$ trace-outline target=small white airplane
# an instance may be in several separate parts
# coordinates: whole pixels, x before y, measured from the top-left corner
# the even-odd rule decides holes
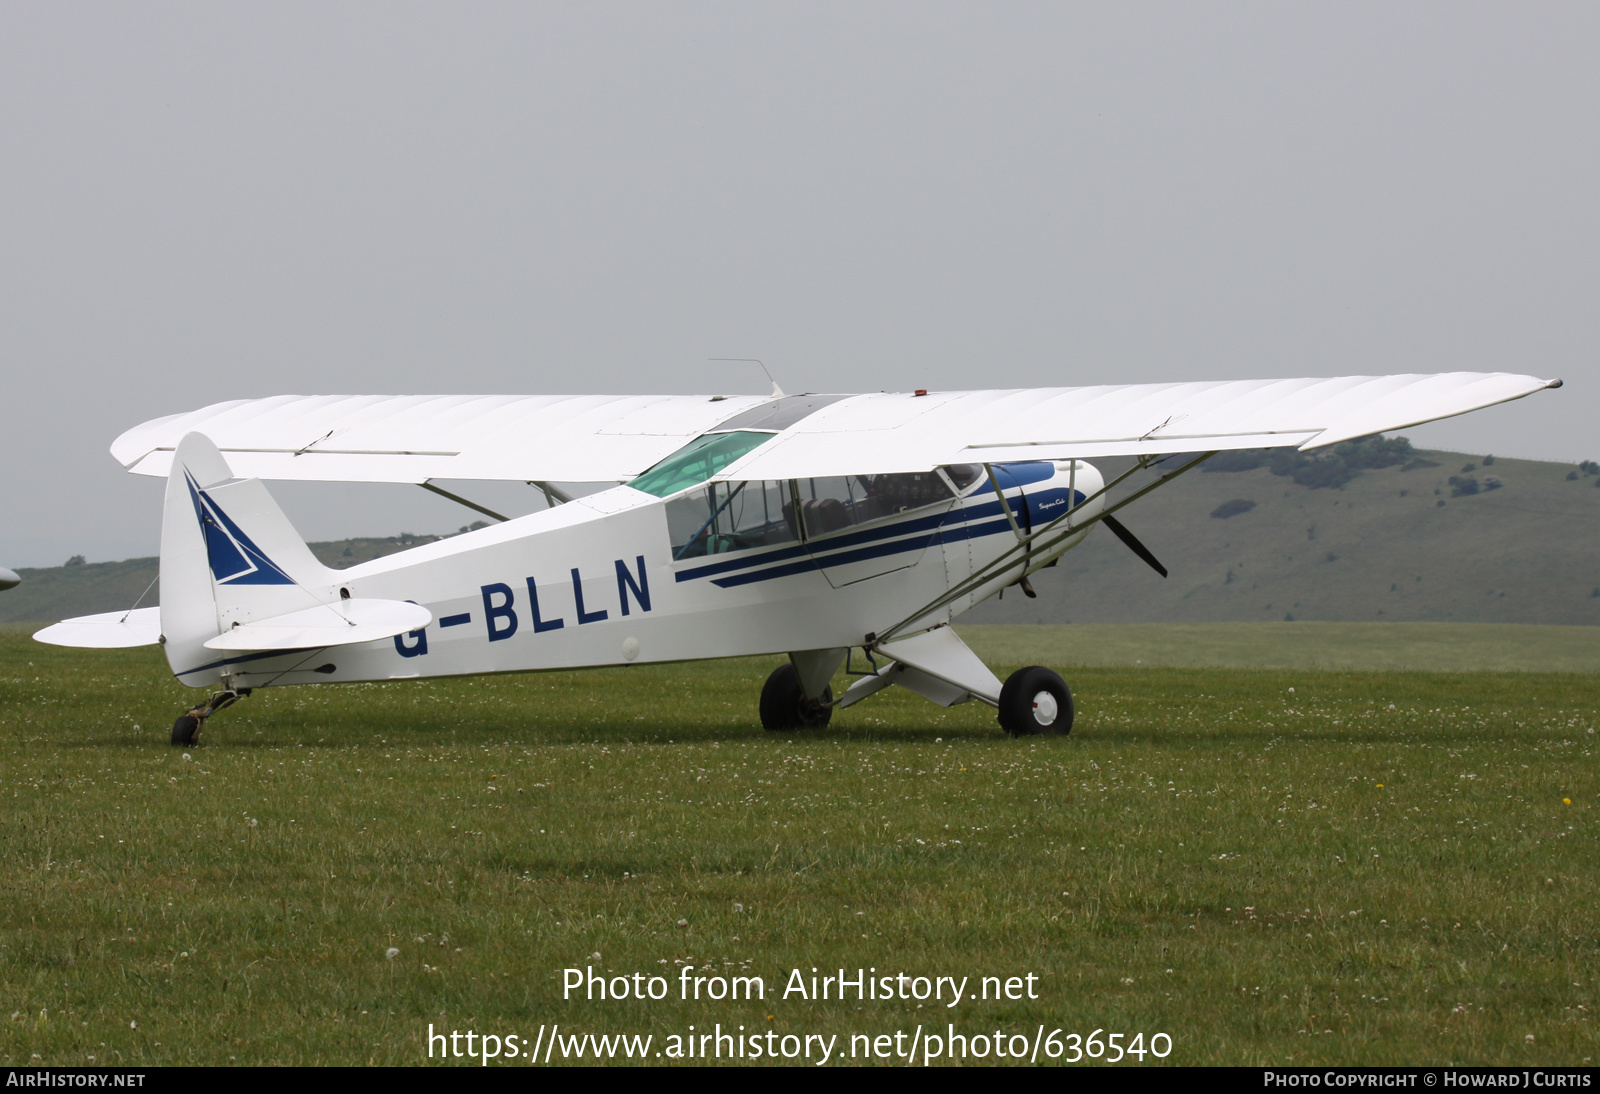
[[[1454,374],[856,395],[694,396],[286,397],[228,402],[142,424],[117,438],[111,453],[133,473],[167,478],[157,606],[63,621],[36,634],[42,642],[95,648],[160,643],[178,680],[216,693],[177,719],[172,744],[194,744],[206,719],[258,687],[387,680],[788,654],[760,692],[760,721],[774,731],[826,725],[833,711],[895,684],[944,706],[974,699],[995,707],[1010,734],[1068,733],[1075,709],[1067,684],[1050,668],[1024,667],[1002,684],[948,626],[964,610],[1048,567],[1101,523],[1164,576],[1166,571],[1113,514],[1220,450],[1283,446],[1314,449],[1520,398],[1562,382],[1512,374]],[[416,483],[498,519],[500,523],[338,571],[319,564],[264,487],[262,479]],[[441,480],[516,480],[542,492],[550,507],[510,520],[437,484]],[[1134,467],[1108,482],[1086,459],[1132,456]],[[575,499],[553,483],[622,483]],[[842,664],[857,678],[836,698],[829,683]]]

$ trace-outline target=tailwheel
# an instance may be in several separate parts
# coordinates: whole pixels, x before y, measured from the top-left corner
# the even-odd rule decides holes
[[[1071,731],[1075,713],[1071,692],[1062,677],[1051,669],[1038,666],[1031,666],[1015,671],[1006,681],[1002,689],[998,709],[998,719],[1002,728],[1013,737],[1047,734],[1066,735]]]
[[[207,702],[191,708],[176,719],[172,729],[171,742],[172,746],[192,746],[198,744],[199,735],[206,719],[249,694],[249,688],[216,692]]]
[[[833,706],[831,687],[825,687],[820,699],[810,699],[805,694],[797,671],[792,663],[786,662],[777,667],[768,678],[762,689],[759,708],[762,725],[769,731],[789,731],[805,728],[822,728],[830,722]]]
[[[189,746],[197,743],[202,718],[194,712],[200,708],[193,708],[176,719],[172,729],[171,744],[177,747]]]

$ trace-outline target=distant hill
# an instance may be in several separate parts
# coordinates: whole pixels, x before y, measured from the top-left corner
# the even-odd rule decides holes
[[[1387,467],[1298,469],[1224,454],[1128,506],[1118,515],[1170,570],[1164,581],[1103,529],[1097,529],[1054,568],[1032,578],[1039,599],[1027,599],[1015,588],[962,617],[972,623],[1320,621],[1431,621],[1600,625],[1600,467],[1419,451]],[[1094,461],[1106,471],[1127,467],[1127,461]]]
[[[1103,529],[1097,529],[1056,567],[1032,578],[1039,599],[1027,599],[1015,588],[962,617],[971,623],[1197,623],[1292,620],[1600,624],[1600,467],[1408,450],[1393,440],[1365,450],[1342,449],[1312,461],[1292,453],[1225,454],[1127,507],[1118,515],[1170,569],[1164,581]],[[0,595],[0,622],[51,620],[128,607],[156,575],[156,559],[19,570],[23,584]],[[445,537],[405,535],[310,544],[323,563],[340,569]],[[1093,461],[1108,473],[1127,466],[1126,461]]]
[[[0,623],[46,621],[128,608],[149,588],[141,603],[147,606],[158,602],[156,589],[150,585],[157,576],[158,560],[152,557],[105,563],[75,563],[51,568],[21,568],[16,571],[23,579],[20,585],[0,595]],[[331,568],[342,569],[417,546],[437,541],[448,536],[403,534],[387,538],[368,537],[308,544],[315,556]],[[481,521],[469,527],[484,527]]]

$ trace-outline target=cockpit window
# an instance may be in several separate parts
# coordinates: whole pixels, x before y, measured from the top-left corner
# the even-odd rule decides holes
[[[806,535],[810,539],[847,527],[903,513],[952,498],[950,487],[935,472],[841,476],[798,480],[797,485]]]
[[[666,497],[709,479],[744,455],[772,438],[776,434],[765,432],[737,431],[704,434],[627,484],[633,488],[658,497]]]
[[[766,481],[712,483],[702,489],[692,490],[668,502],[665,508],[669,532],[676,560],[794,542],[799,539],[788,482]]]
[[[981,466],[974,464],[953,464],[945,467],[945,471],[958,490],[964,490],[979,479],[984,473]]]

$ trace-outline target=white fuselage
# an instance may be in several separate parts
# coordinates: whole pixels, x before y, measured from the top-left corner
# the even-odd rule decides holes
[[[1088,534],[1086,529],[1009,565],[948,604],[928,607],[1017,544],[1016,530],[982,477],[956,497],[794,542],[675,559],[665,500],[624,485],[504,523],[338,571],[331,596],[412,601],[430,610],[434,620],[424,629],[384,640],[334,648],[243,654],[207,650],[203,661],[171,665],[178,678],[195,687],[223,683],[234,688],[529,671],[716,658],[869,645],[887,627],[904,634],[944,623],[1033,570],[1048,564]],[[1081,462],[996,466],[1016,527],[1040,529],[1075,505],[1086,520],[1103,507],[1099,472]]]

